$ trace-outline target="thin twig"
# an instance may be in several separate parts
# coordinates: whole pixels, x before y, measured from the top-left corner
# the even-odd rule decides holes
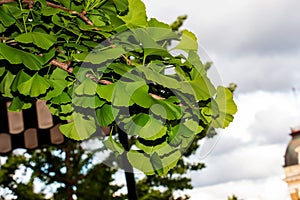
[[[107,80],[103,80],[99,79],[92,74],[91,73],[87,73],[86,76],[88,78],[89,78],[95,82],[98,83],[105,85],[109,85],[113,83],[113,82]],[[165,100],[165,98],[155,94],[151,93],[149,93],[150,96],[155,99],[160,100]]]
[[[74,10],[71,10],[67,8],[60,5],[55,4],[50,2],[46,2],[48,6],[59,9],[66,11],[72,14],[76,14],[77,15],[89,25],[94,26],[94,23],[83,14],[87,12],[83,12],[85,11],[81,12],[81,13]]]
[[[50,61],[50,64],[58,67],[70,73],[73,73],[73,69],[74,68],[70,67],[70,63],[67,64],[62,62],[55,59],[54,59]]]

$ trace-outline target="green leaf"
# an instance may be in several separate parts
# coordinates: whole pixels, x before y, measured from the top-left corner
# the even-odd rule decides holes
[[[63,12],[59,9],[54,9],[51,7],[43,7],[41,11],[44,16],[53,16],[59,13],[59,12]]]
[[[75,59],[79,61],[90,62],[93,64],[100,64],[104,62],[109,60],[113,60],[118,58],[123,54],[127,52],[122,48],[118,47],[115,48],[111,48],[104,50],[95,50],[89,53],[72,54],[72,55]]]
[[[132,166],[137,169],[142,171],[143,172],[147,175],[153,175],[155,174],[155,170],[153,169],[152,164],[150,161],[150,158],[145,156],[145,155],[135,150],[131,150],[127,153],[127,157]]]
[[[114,84],[104,85],[98,85],[96,89],[97,94],[102,98],[109,102],[113,101],[112,100],[112,98],[114,91],[114,89],[116,85],[116,83],[112,83]]]
[[[153,40],[157,42],[175,40],[179,40],[179,34],[173,31],[169,25],[159,21],[157,19],[153,18],[151,18],[148,23],[149,24],[149,28],[146,29],[147,33],[150,35]]]
[[[22,17],[22,13],[19,7],[13,6],[13,4],[5,4],[1,5],[3,9],[2,10],[7,13],[10,17],[12,16],[13,18],[17,19]]]
[[[150,35],[155,31],[149,32],[151,29],[134,29],[133,31],[135,36],[140,43],[141,43],[141,47],[143,48],[144,52],[144,60],[147,56],[152,55],[157,55],[166,57],[170,57],[170,55],[168,51],[160,45],[153,39],[153,35]]]
[[[147,24],[147,19],[145,7],[144,3],[140,0],[128,0],[129,4],[129,8],[128,6],[129,11],[126,16],[120,17],[124,22],[125,22],[127,26],[132,28],[137,27],[146,27],[148,23]]]
[[[0,84],[0,91],[1,95],[5,97],[9,97],[11,98],[14,96],[11,93],[11,86],[13,81],[15,77],[15,75],[14,75],[9,71],[7,71],[6,75],[5,75]]]
[[[14,24],[16,21],[14,18],[5,12],[4,12],[2,8],[0,10],[0,20],[5,27],[8,27]]]
[[[24,64],[28,69],[33,70],[38,70],[42,68],[43,66],[43,62],[42,57],[37,56],[33,54],[22,51],[6,45],[2,43],[0,43],[0,59],[4,59],[8,60],[11,64]]]
[[[181,82],[181,90],[186,93],[193,95],[196,99],[197,100],[206,100],[210,98],[215,94],[216,90],[214,86],[206,75],[198,75],[195,80]]]
[[[68,85],[68,81],[66,80],[68,76],[68,72],[65,71],[59,68],[56,68],[50,76],[49,80],[51,85],[52,85],[52,89],[49,91],[47,93],[45,97],[43,97],[43,99],[47,100],[51,100],[50,99],[61,95],[65,93],[64,91],[65,89]],[[58,104],[60,104],[59,102]]]
[[[73,96],[73,97],[72,101],[74,105],[84,108],[92,108],[94,109],[102,106],[105,102],[105,101],[100,100],[98,96],[96,95],[92,96],[90,95],[87,95],[83,96]]]
[[[166,152],[166,155],[161,158],[161,161],[163,168],[164,166],[163,171],[161,175],[166,175],[169,171],[169,170],[174,168],[175,167],[176,167],[178,161],[182,156],[180,150],[173,150],[175,149],[171,147],[172,151],[166,149],[162,149],[162,151]],[[160,155],[160,153],[158,150],[157,154]],[[168,148],[167,146],[166,148]]]
[[[113,0],[116,7],[119,12],[123,12],[127,10],[128,8],[128,4],[129,6],[128,0]]]
[[[161,142],[163,143],[158,144],[154,142],[151,143],[151,141],[147,141],[147,144],[142,143],[145,141],[143,141],[137,140],[135,144],[138,148],[142,150],[147,154],[152,154],[152,153],[157,151],[159,149],[168,144],[167,141]],[[150,144],[152,145],[149,145]]]
[[[75,88],[75,94],[80,95],[95,95],[96,93],[96,91],[97,83],[90,79],[91,78],[86,78],[80,85]]]
[[[164,175],[164,171],[163,169],[164,167],[160,157],[159,156],[155,151],[151,156],[150,158],[150,162],[151,162],[153,167],[158,175]]]
[[[18,97],[14,97],[11,103],[8,108],[11,111],[16,111],[18,112],[24,109],[27,109],[31,107],[32,105],[31,103],[27,103],[23,101],[17,96]]]
[[[59,127],[60,131],[67,137],[76,140],[82,140],[86,139],[96,132],[96,127],[95,122],[93,117],[89,116],[84,116],[81,114],[77,113],[73,113],[72,118],[73,116],[73,121],[67,124],[64,124]]]
[[[169,77],[165,75],[159,73],[150,68],[142,66],[137,67],[139,71],[143,72],[143,73],[148,81],[151,81],[163,86],[163,87],[170,88],[179,89],[180,87],[180,85],[176,79]]]
[[[59,105],[70,103],[72,100],[69,94],[65,92],[62,92],[61,94],[57,96],[52,98],[51,101],[51,103]]]
[[[142,113],[140,113],[136,115],[127,120],[128,122],[125,121],[125,127],[127,134],[132,135],[137,135],[142,138],[146,140],[154,140],[163,137],[166,133],[167,128],[165,127],[163,122],[160,120],[155,119],[153,116]]]
[[[0,78],[5,72],[5,67],[0,67]]]
[[[131,97],[132,101],[138,105],[145,108],[150,108],[155,102],[155,100],[150,96],[148,92],[149,88],[149,86],[147,85],[142,85],[142,86],[135,90]]]
[[[26,81],[20,84],[19,84],[17,88],[20,93],[26,96],[35,97],[37,97],[41,95],[46,93],[47,91],[51,86],[48,80],[42,77],[36,73],[33,77]]]
[[[182,33],[182,37],[180,43],[175,47],[172,49],[178,49],[183,50],[187,52],[191,51],[189,50],[197,51],[198,49],[197,37],[191,32],[187,30],[183,30]]]
[[[106,127],[111,125],[115,119],[115,118],[112,112],[112,106],[107,104],[104,104],[101,108],[96,110],[97,119],[101,127]]]
[[[5,28],[1,23],[0,26],[0,33],[1,33],[5,32],[7,28]]]
[[[113,136],[109,136],[109,138],[103,142],[106,147],[107,148],[114,152],[115,152],[120,155],[123,154],[124,150],[124,149],[121,144],[120,144],[116,142],[115,141],[112,137]]]
[[[155,114],[159,116],[160,116],[165,119],[172,120],[180,119],[182,116],[182,111],[180,106],[176,105],[165,100],[158,100],[154,99],[155,103],[151,106],[150,110]]]
[[[145,84],[144,81],[129,82],[119,81],[117,81],[113,91],[112,98],[112,105],[115,106],[130,106],[134,104],[134,103],[131,98],[134,92],[143,85]]]
[[[11,86],[11,90],[14,92],[16,92],[18,90],[18,86],[24,82],[28,81],[31,77],[31,76],[26,73],[22,70],[20,71],[19,71],[14,80]]]
[[[212,126],[215,128],[225,128],[229,126],[230,122],[232,122],[234,117],[233,116],[237,111],[237,107],[233,99],[233,96],[231,91],[224,87],[220,86],[217,88],[217,92],[216,101],[218,105],[219,109],[219,113],[214,113],[214,115],[216,119],[212,121]]]
[[[24,33],[19,35],[16,37],[15,38],[16,41],[27,44],[30,43],[32,43],[37,46],[43,49],[44,49],[48,50],[50,47],[56,43],[57,39],[55,36],[44,33],[36,32],[27,32],[29,33]]]

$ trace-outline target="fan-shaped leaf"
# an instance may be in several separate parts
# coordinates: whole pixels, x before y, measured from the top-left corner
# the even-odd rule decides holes
[[[19,84],[17,88],[20,93],[26,96],[37,97],[41,95],[41,94],[45,94],[46,92],[51,86],[48,80],[47,79],[42,77],[36,73],[33,77],[26,81],[20,84]]]
[[[45,33],[35,32],[27,32],[29,33],[24,33],[19,35],[16,37],[15,38],[16,41],[27,44],[30,43],[32,43],[37,46],[43,49],[44,49],[48,50],[51,46],[55,44],[57,39],[54,35],[50,35]]]

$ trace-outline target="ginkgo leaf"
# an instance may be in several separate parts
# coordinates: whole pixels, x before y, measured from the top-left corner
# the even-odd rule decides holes
[[[191,32],[187,30],[183,30],[182,32],[182,36],[181,40],[177,46],[172,49],[178,49],[183,50],[187,52],[191,50],[196,51],[198,50],[198,45],[197,38],[194,33]]]
[[[32,43],[37,46],[43,49],[48,49],[53,45],[55,44],[57,39],[56,36],[47,34],[46,33],[34,32],[27,32],[29,33],[24,33],[19,35],[16,37],[15,38],[16,41],[27,44],[30,43]]]
[[[182,116],[182,111],[180,106],[176,105],[165,100],[158,100],[154,99],[154,103],[155,102],[151,107],[150,110],[155,114],[164,118],[164,119],[173,120],[180,119]]]
[[[95,95],[96,93],[96,91],[97,83],[88,78],[86,78],[82,83],[75,88],[75,94],[80,95]]]
[[[113,0],[116,7],[118,11],[123,12],[127,10],[128,8],[128,1],[126,0]]]
[[[41,95],[41,94],[45,94],[47,91],[51,86],[49,82],[46,78],[42,77],[36,73],[33,77],[26,81],[20,84],[19,84],[17,88],[20,93],[26,96],[37,97]]]
[[[2,22],[5,27],[8,27],[15,23],[16,21],[13,17],[8,14],[1,9],[0,10],[0,22]]]
[[[124,151],[124,149],[121,144],[120,144],[116,142],[115,141],[112,137],[113,136],[109,136],[108,139],[103,142],[105,144],[106,148],[110,149],[110,150],[119,154],[120,156]]]
[[[44,63],[43,60],[43,58],[27,52],[8,46],[2,43],[0,43],[0,60],[2,59],[4,59],[8,60],[11,64],[24,64],[28,69],[33,70],[38,70],[42,68]]]
[[[129,11],[127,14],[127,15],[120,17],[129,27],[146,27],[147,25],[147,20],[146,11],[144,3],[140,0],[128,0],[129,6]]]
[[[143,154],[135,150],[131,150],[127,153],[127,157],[129,161],[133,167],[142,171],[143,172],[147,175],[153,175],[155,174],[155,170],[153,169],[152,164],[150,161],[149,157],[147,157]]]
[[[86,139],[92,135],[96,131],[96,127],[94,119],[90,116],[87,117],[82,115],[82,114],[77,113],[73,113],[72,118],[73,116],[73,121],[67,124],[64,124],[59,127],[60,131],[67,137],[76,140],[82,140]]]
[[[97,119],[101,127],[106,127],[112,124],[112,123],[115,119],[115,118],[112,111],[112,106],[107,104],[104,105],[100,108],[96,110]]]
[[[16,111],[18,112],[22,110],[23,109],[27,109],[31,107],[32,105],[32,103],[25,102],[23,101],[17,96],[18,97],[14,97],[8,108],[11,111]]]
[[[20,70],[22,71],[19,71],[12,83],[11,86],[11,90],[14,92],[18,90],[18,86],[24,82],[28,81],[28,80],[32,77],[23,71],[25,70]]]
[[[77,54],[72,54],[72,55],[75,59],[79,61],[90,62],[93,64],[99,64],[104,62],[108,60],[113,60],[118,58],[123,54],[127,52],[122,48],[120,47],[114,47],[116,48],[111,48],[103,50],[96,50],[86,53],[88,52]]]
[[[217,89],[217,94],[216,99],[215,99],[218,105],[219,111],[219,113],[214,113],[216,119],[212,121],[212,126],[216,128],[226,128],[230,123],[233,119],[233,115],[237,112],[237,107],[233,99],[233,96],[231,91],[225,87],[219,86]]]
[[[0,83],[0,92],[2,96],[8,97],[12,98],[13,97],[11,93],[11,86],[13,81],[15,77],[15,75],[14,75],[9,71],[8,70],[6,74]]]

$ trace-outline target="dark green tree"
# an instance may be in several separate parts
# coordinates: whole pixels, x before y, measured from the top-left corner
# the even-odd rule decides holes
[[[8,155],[6,163],[1,167],[0,174],[0,184],[2,188],[7,188],[16,199],[43,199],[49,190],[53,192],[53,198],[59,200],[73,200],[75,195],[77,199],[101,199],[105,200],[116,199],[125,199],[121,196],[115,196],[115,192],[119,190],[122,186],[113,183],[114,180],[112,176],[117,170],[117,168],[113,168],[101,163],[93,164],[93,154],[84,150],[79,142],[69,140],[64,146],[54,147],[49,146],[32,151],[28,151],[23,155],[16,155],[12,153]],[[24,175],[27,180],[29,178],[29,182],[19,181],[25,178],[20,177],[16,178],[16,172],[18,169],[24,171]],[[40,184],[34,185],[34,180],[37,180],[44,185],[40,192],[36,193],[34,191],[34,186],[41,188]],[[32,173],[26,174],[25,172],[28,171]]]

